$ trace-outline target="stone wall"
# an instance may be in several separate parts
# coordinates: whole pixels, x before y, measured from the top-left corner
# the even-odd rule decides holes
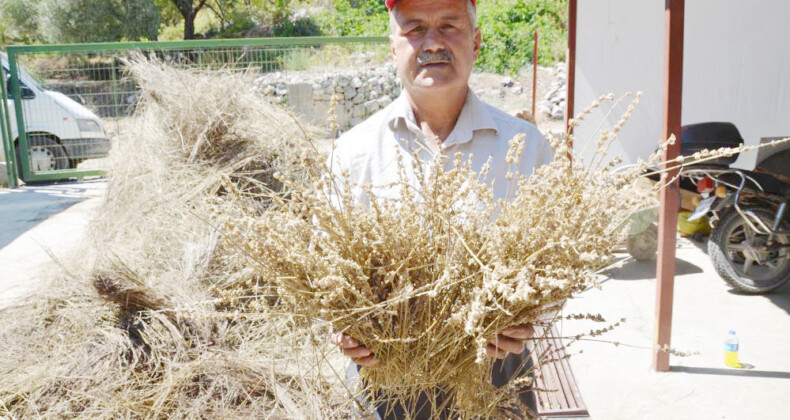
[[[561,62],[556,65],[554,69],[554,78],[551,86],[545,96],[543,100],[538,103],[538,111],[546,117],[556,120],[560,120],[565,118],[566,105],[567,99],[567,77],[566,64]]]
[[[306,121],[316,125],[325,125],[328,119],[330,106],[333,96],[338,100],[335,111],[341,129],[346,129],[359,123],[389,104],[400,95],[401,87],[396,75],[395,65],[391,63],[383,66],[366,70],[337,72],[302,72],[285,74],[280,72],[266,74],[256,79],[254,88],[260,93],[271,98],[275,102],[285,104]]]

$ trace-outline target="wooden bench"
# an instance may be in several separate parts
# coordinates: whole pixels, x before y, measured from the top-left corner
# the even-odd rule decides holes
[[[543,335],[544,339],[536,340],[535,348],[532,354],[533,362],[536,367],[536,374],[534,391],[538,414],[540,418],[560,419],[571,419],[590,418],[567,359],[561,339],[557,328],[553,326],[548,332]],[[542,331],[535,331],[540,337]],[[539,358],[546,359],[541,362]]]

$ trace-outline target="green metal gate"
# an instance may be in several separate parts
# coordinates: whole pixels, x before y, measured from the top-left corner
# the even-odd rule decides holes
[[[124,74],[122,59],[135,51],[155,56],[176,66],[203,68],[231,68],[258,71],[263,74],[277,71],[284,73],[317,70],[327,71],[358,70],[378,64],[388,56],[388,37],[318,37],[314,38],[275,38],[162,42],[104,43],[61,45],[8,46],[2,65],[8,73],[2,75],[2,126],[3,141],[11,186],[15,184],[14,172],[25,182],[43,182],[103,175],[105,167],[103,158],[107,156],[111,144],[134,113],[138,90],[136,83]]]
[[[0,94],[0,133],[4,154],[4,156],[8,155],[9,151],[13,151],[13,143],[11,138],[10,117],[8,110],[7,94],[6,89],[6,84],[7,76],[4,68],[0,65]],[[15,159],[12,157],[5,157],[6,164],[7,176],[9,187],[16,188],[17,184],[16,176],[17,172],[15,166]]]

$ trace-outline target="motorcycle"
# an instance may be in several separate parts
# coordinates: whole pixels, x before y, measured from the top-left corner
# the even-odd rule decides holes
[[[731,286],[738,291],[749,294],[765,293],[778,288],[790,280],[790,212],[787,207],[790,200],[790,150],[783,150],[758,163],[754,171],[745,170],[729,167],[737,159],[737,155],[719,158],[684,168],[681,172],[681,189],[695,190],[700,196],[688,221],[692,222],[709,215],[712,232],[708,241],[708,253],[718,274]],[[732,123],[703,123],[684,127],[681,137],[682,154],[689,156],[703,149],[716,149],[720,147],[736,147],[744,143],[737,128]]]

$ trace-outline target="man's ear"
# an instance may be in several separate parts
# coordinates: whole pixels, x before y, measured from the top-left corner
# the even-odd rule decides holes
[[[473,40],[474,46],[475,60],[478,57],[481,46],[482,38],[481,31],[479,28],[475,28],[474,41]]]
[[[390,49],[391,55],[393,60],[396,60],[395,47],[394,35],[390,34],[392,35],[389,35]]]

